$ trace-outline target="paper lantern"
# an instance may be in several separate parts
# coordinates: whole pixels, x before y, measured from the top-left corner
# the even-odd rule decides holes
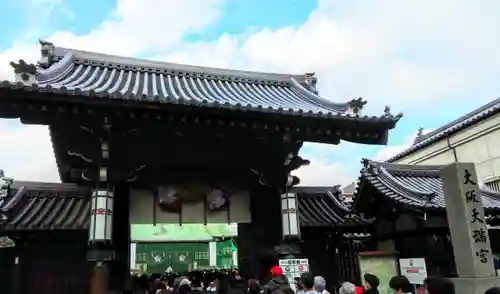
[[[91,207],[91,215],[89,233],[89,243],[100,243],[111,242],[112,238],[113,204],[113,200],[114,200],[112,191],[104,190],[99,189],[92,192]]]
[[[282,230],[283,238],[300,238],[300,231],[298,211],[297,207],[296,194],[294,193],[286,193],[281,195],[281,202],[282,224]]]

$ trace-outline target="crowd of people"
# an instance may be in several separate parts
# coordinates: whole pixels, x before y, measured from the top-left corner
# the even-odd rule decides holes
[[[141,275],[133,277],[132,284],[127,292],[131,294],[196,294],[201,292],[219,294],[379,294],[378,288],[380,284],[379,278],[373,274],[367,273],[363,276],[363,283],[359,285],[346,281],[333,293],[327,291],[327,281],[322,277],[307,272],[291,281],[283,274],[283,270],[279,266],[275,266],[270,269],[270,280],[264,283],[256,279],[244,279],[237,270],[192,271],[183,275],[171,273],[164,275]],[[424,282],[425,294],[455,294],[455,286],[451,280],[443,277],[428,277]],[[414,293],[414,287],[405,276],[399,275],[391,278],[388,285],[394,294],[407,294]],[[485,292],[485,294],[500,294],[500,287],[493,287]]]

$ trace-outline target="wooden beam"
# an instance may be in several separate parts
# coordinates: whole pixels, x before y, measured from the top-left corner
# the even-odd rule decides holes
[[[276,114],[260,112],[186,106],[174,104],[148,105],[134,103],[129,104],[134,101],[122,101],[118,102],[111,99],[96,99],[74,96],[68,97],[38,93],[15,93],[17,97],[2,97],[2,92],[6,89],[0,89],[0,104],[9,106],[10,110],[1,112],[6,117],[21,117],[29,124],[53,124],[56,118],[67,120],[64,116],[73,120],[92,120],[92,117],[105,116],[113,119],[130,120],[137,124],[160,121],[164,124],[168,121],[178,121],[191,124],[207,124],[212,125],[222,122],[226,125],[247,130],[256,129],[267,132],[276,131],[296,136],[306,141],[338,144],[340,139],[369,144],[376,144],[385,140],[387,129],[393,127],[393,122],[382,120],[378,121],[366,122],[361,119],[348,119],[341,116],[333,116],[329,118],[323,118],[312,116],[301,116],[285,114]]]

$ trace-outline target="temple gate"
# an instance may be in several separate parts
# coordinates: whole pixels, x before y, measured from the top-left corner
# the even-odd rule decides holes
[[[297,155],[304,141],[337,144],[342,140],[366,144],[386,144],[389,130],[394,128],[401,115],[392,115],[388,106],[381,116],[367,116],[362,113],[365,102],[361,98],[342,103],[335,103],[319,96],[316,86],[317,78],[311,73],[297,75],[254,72],[211,68],[150,61],[57,47],[48,42],[40,41],[42,57],[36,66],[21,60],[12,64],[16,74],[16,81],[0,81],[0,118],[19,118],[23,124],[49,125],[57,166],[63,183],[41,187],[36,183],[14,183],[0,203],[2,218],[2,232],[29,246],[46,246],[48,257],[19,258],[24,246],[16,246],[16,264],[27,270],[30,258],[38,264],[33,270],[44,272],[45,277],[37,286],[37,292],[65,293],[74,289],[91,289],[91,293],[105,293],[108,288],[121,289],[125,286],[129,273],[130,220],[136,219],[146,222],[239,222],[240,239],[252,245],[245,248],[242,244],[240,266],[244,275],[262,275],[265,267],[276,262],[278,255],[303,254],[296,240],[282,240],[281,195],[287,193],[301,181],[289,173],[310,162]],[[68,242],[64,247],[72,250],[72,258],[56,257],[63,250],[55,250],[53,242],[60,237]],[[45,232],[53,228],[54,238],[48,238]],[[256,257],[259,262],[257,267],[249,256]],[[19,211],[28,211],[34,214],[29,217]],[[61,260],[59,266],[47,260]],[[11,287],[11,293],[19,293],[17,287]],[[12,199],[22,199],[22,206]]]

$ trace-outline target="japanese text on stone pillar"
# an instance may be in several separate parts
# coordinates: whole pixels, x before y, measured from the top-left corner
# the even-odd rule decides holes
[[[488,238],[488,233],[485,221],[484,212],[481,201],[477,198],[481,196],[477,192],[478,190],[477,183],[468,169],[464,169],[464,178],[463,180],[465,195],[464,195],[468,209],[471,234],[475,247],[475,254],[481,263],[488,263],[491,252],[490,253]]]

